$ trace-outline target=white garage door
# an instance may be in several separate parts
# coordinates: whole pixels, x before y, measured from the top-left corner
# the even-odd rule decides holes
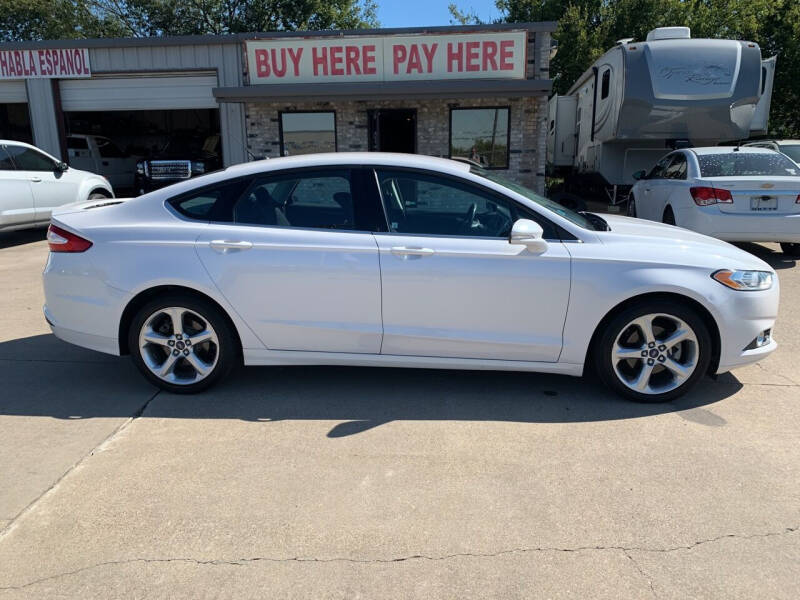
[[[5,103],[27,103],[27,96],[25,82],[24,80],[9,80],[7,81],[0,81],[0,104]]]
[[[136,76],[96,76],[91,79],[61,80],[60,85],[62,110],[67,111],[144,110],[219,108],[211,90],[218,85],[216,73],[193,74],[189,75],[175,74]]]

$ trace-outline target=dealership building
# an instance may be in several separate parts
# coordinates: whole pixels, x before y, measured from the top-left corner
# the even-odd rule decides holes
[[[0,138],[28,141],[67,162],[79,154],[86,135],[110,139],[103,150],[110,158],[154,155],[170,145],[183,147],[185,152],[215,152],[224,165],[294,154],[329,151],[386,151],[468,158],[541,191],[544,187],[547,98],[552,86],[549,74],[552,22],[501,25],[310,32],[286,32],[213,36],[45,41],[0,43]]]

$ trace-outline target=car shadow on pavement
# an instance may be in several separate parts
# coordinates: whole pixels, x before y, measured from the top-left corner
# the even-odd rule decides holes
[[[742,242],[733,244],[745,251],[754,255],[768,263],[774,270],[788,269],[796,266],[796,260],[778,250],[774,250],[764,245],[755,243]]]
[[[686,396],[674,402],[662,404],[639,404],[626,401],[609,392],[593,375],[584,378],[519,372],[473,371],[353,367],[249,367],[239,369],[213,389],[198,395],[155,394],[155,389],[147,385],[127,357],[117,358],[96,354],[102,360],[86,360],[91,353],[70,347],[49,334],[0,343],[0,381],[4,381],[4,393],[0,397],[0,415],[44,416],[73,419],[130,416],[141,412],[142,418],[192,419],[236,419],[264,423],[293,420],[340,420],[327,435],[332,438],[354,435],[392,421],[505,421],[527,423],[572,423],[639,418],[680,411],[690,420],[717,427],[725,423],[703,408],[737,393],[743,386],[733,375],[725,375],[715,382],[706,377]],[[141,400],[132,408],[130,397],[135,391]],[[57,357],[36,360],[25,356]]]
[[[9,248],[26,244],[42,241],[46,239],[47,231],[46,227],[8,232],[0,232],[0,249]]]

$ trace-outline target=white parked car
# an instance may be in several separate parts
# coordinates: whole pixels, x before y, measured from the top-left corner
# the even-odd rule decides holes
[[[314,364],[537,371],[578,376],[591,364],[615,391],[638,401],[665,401],[681,395],[707,373],[719,373],[760,360],[777,348],[771,334],[778,309],[778,280],[765,262],[724,242],[676,228],[625,217],[575,214],[515,183],[461,162],[407,154],[338,153],[288,157],[234,166],[113,205],[92,203],[68,207],[55,214],[48,235],[51,251],[44,275],[45,315],[55,334],[68,342],[114,355],[129,354],[150,382],[174,392],[197,392],[218,380],[241,360],[248,365]]]
[[[678,226],[731,242],[779,242],[785,254],[800,256],[800,167],[784,155],[772,150],[744,147],[714,147],[683,149],[669,153],[658,162],[648,175],[643,170],[633,175],[637,180],[632,189],[628,207],[628,215]]]
[[[66,204],[93,199],[113,198],[113,190],[108,180],[101,176],[71,168],[52,156],[28,144],[16,141],[0,140],[0,230],[13,230],[46,225],[50,219],[52,209]]]
[[[135,184],[136,164],[141,159],[120,149],[113,141],[106,137],[97,135],[71,134],[67,137],[67,148],[70,165],[76,168],[100,174],[109,180],[115,189],[133,188]]]
[[[744,146],[765,148],[780,152],[786,155],[800,166],[800,140],[785,139],[783,140],[760,140],[746,143]]]

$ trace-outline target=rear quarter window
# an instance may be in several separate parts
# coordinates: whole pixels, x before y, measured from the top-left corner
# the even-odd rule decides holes
[[[186,218],[203,221],[230,221],[224,215],[229,212],[228,207],[234,203],[241,195],[249,184],[249,179],[240,179],[202,188],[189,192],[168,200],[169,204],[179,213]]]
[[[741,151],[719,154],[701,154],[697,156],[702,177],[762,176],[795,176],[800,175],[800,170],[797,165],[785,156],[776,152],[764,153],[749,153]]]

